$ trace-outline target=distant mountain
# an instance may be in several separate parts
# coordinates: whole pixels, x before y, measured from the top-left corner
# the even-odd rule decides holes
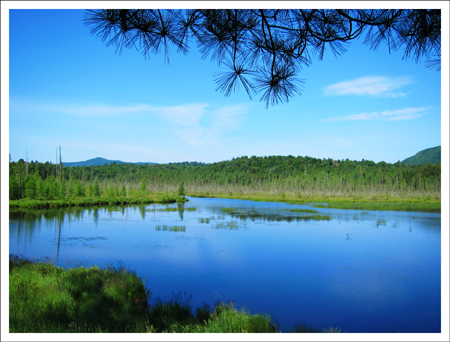
[[[430,148],[426,149],[419,152],[415,155],[404,160],[401,162],[407,165],[411,165],[428,164],[428,163],[433,164],[440,163],[441,161],[441,146],[436,146],[438,147]]]
[[[65,162],[63,163],[65,167],[73,167],[92,166],[103,165],[107,164],[108,165],[113,163],[120,164],[156,164],[158,163],[146,162],[130,163],[117,160],[108,160],[104,158],[98,157],[96,158],[90,159],[85,161],[75,162]]]

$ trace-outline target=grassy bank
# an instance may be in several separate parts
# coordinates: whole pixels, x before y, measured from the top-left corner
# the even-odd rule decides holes
[[[110,198],[100,197],[95,198],[81,197],[77,197],[64,199],[46,200],[32,200],[28,199],[12,200],[9,201],[9,209],[37,209],[50,208],[73,207],[82,207],[108,205],[144,204],[158,203],[163,204],[188,201],[186,198],[162,193],[159,193],[151,197],[139,197],[135,198],[119,197]]]
[[[194,316],[188,300],[183,300],[179,295],[167,300],[156,299],[152,305],[148,305],[152,295],[137,275],[123,268],[112,268],[100,269],[96,267],[85,268],[79,267],[65,270],[43,261],[35,262],[10,255],[9,268],[9,303],[10,333],[31,332],[83,333],[100,332],[131,332],[135,333],[166,332],[196,333],[211,332],[227,333],[232,332],[242,333],[247,332],[272,333],[278,330],[268,315],[253,315],[244,310],[237,310],[232,303],[218,303],[212,308],[206,304],[197,309]],[[321,330],[299,325],[295,332],[339,332],[335,329]]]
[[[272,202],[282,202],[292,204],[314,204],[315,207],[326,207],[340,209],[371,210],[385,210],[435,212],[441,212],[441,200],[427,196],[405,197],[398,197],[382,196],[384,197],[356,195],[349,197],[319,195],[313,196],[298,196],[282,194],[263,193],[243,194],[217,193],[211,193],[192,193],[188,196],[206,198],[222,198]]]

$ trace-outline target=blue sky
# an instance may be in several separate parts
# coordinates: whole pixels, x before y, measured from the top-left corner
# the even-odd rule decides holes
[[[85,10],[19,10],[9,11],[9,126],[9,152],[13,160],[24,159],[55,162],[57,146],[61,146],[63,161],[72,162],[99,157],[130,162],[153,162],[162,163],[187,161],[216,162],[242,156],[292,155],[339,159],[384,161],[394,163],[427,148],[441,145],[441,72],[427,69],[423,63],[416,64],[412,59],[402,60],[403,52],[389,53],[384,46],[373,52],[359,40],[351,43],[347,52],[337,58],[328,50],[323,61],[316,60],[299,75],[304,81],[302,94],[283,104],[266,108],[259,95],[250,100],[243,89],[227,97],[215,90],[214,74],[221,71],[216,63],[201,59],[196,46],[192,45],[188,55],[177,54],[175,47],[171,49],[170,64],[165,63],[163,54],[153,55],[147,60],[137,51],[124,49],[121,55],[91,34],[83,22]],[[2,114],[2,136],[4,131]]]

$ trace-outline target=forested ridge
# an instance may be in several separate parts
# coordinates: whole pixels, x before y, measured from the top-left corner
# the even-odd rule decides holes
[[[343,196],[376,195],[405,197],[412,196],[432,196],[440,199],[441,175],[441,164],[408,165],[398,162],[394,164],[364,160],[360,161],[324,159],[308,157],[280,156],[252,157],[242,156],[231,160],[208,164],[191,162],[150,165],[122,164],[113,164],[99,166],[63,167],[60,178],[60,164],[44,163],[32,161],[28,163],[22,159],[9,164],[10,187],[9,192],[10,199],[28,198],[33,199],[46,199],[89,196],[122,197],[146,196],[156,191],[175,193],[183,180],[186,194],[210,194],[219,193],[228,194],[263,193],[278,194],[282,197],[288,195],[304,196],[313,195]]]
[[[441,146],[436,146],[438,147],[430,148],[426,149],[419,152],[413,156],[409,157],[401,162],[407,165],[415,165],[431,163],[430,164],[440,163],[441,161]]]

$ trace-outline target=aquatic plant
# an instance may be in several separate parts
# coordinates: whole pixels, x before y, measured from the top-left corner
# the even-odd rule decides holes
[[[300,216],[299,219],[307,221],[310,220],[329,220],[332,218],[328,215],[302,215],[304,216]]]
[[[296,212],[311,213],[318,213],[318,211],[317,210],[309,209],[290,209],[291,212]]]
[[[387,225],[387,221],[384,219],[378,219],[376,224],[378,229],[379,226],[385,226]]]
[[[228,222],[221,222],[216,224],[214,228],[217,229],[227,229],[234,230],[239,229],[239,226],[237,221],[232,221]]]
[[[181,232],[185,232],[186,230],[185,226],[170,226],[170,227],[167,225],[157,225],[155,228],[156,231],[164,231]]]

